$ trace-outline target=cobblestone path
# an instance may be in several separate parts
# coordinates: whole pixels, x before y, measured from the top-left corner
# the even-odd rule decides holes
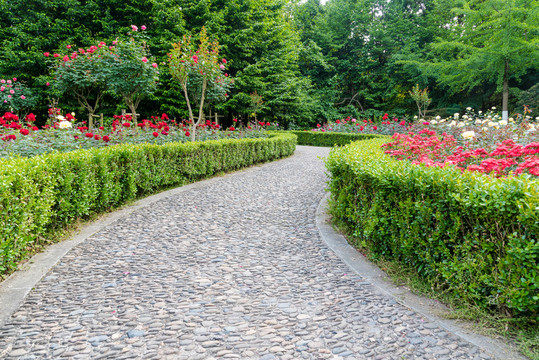
[[[299,147],[293,157],[218,179],[207,186],[197,187],[159,201],[112,224],[70,251],[38,284],[19,309],[0,330],[0,358],[11,359],[234,359],[489,359],[487,353],[422,318],[388,296],[379,294],[368,281],[353,273],[321,240],[315,221],[316,208],[324,194],[325,181],[324,164],[317,156],[327,156],[329,149]]]

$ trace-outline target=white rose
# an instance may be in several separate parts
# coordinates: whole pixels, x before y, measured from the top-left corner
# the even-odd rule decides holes
[[[481,115],[482,113],[482,111],[478,111],[478,114]]]
[[[475,132],[473,131],[466,131],[461,134],[462,137],[466,139],[470,139],[475,137]]]
[[[466,120],[468,119],[468,116],[467,115],[463,115],[463,119]]]
[[[496,107],[495,106],[490,109],[495,110],[496,110]]]
[[[435,119],[438,121],[442,118],[438,115],[438,117],[437,115]]]
[[[466,109],[467,111],[471,111],[473,109],[471,107],[467,107]]]
[[[459,122],[457,126],[458,127],[464,127],[465,125],[465,123],[463,122]]]
[[[65,117],[61,115],[57,115],[56,118],[58,121],[65,121]]]
[[[437,121],[435,120],[431,120],[430,123],[433,124],[437,124]]]
[[[502,120],[498,122],[498,124],[503,126],[507,125],[508,122],[506,120]]]
[[[486,127],[482,127],[483,132],[484,131],[487,131],[489,129]]]
[[[449,126],[453,126],[456,125],[456,121],[452,121],[449,125]]]
[[[59,127],[60,129],[71,128],[72,126],[71,122],[67,121],[62,121],[59,123]]]
[[[492,127],[496,126],[496,123],[491,121],[489,121],[487,125],[490,127]]]
[[[459,113],[455,113],[454,116],[455,119],[458,119],[459,117]]]
[[[477,119],[475,122],[475,124],[482,124],[482,120],[481,119]]]

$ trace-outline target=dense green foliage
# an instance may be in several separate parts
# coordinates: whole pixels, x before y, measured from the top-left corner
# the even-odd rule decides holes
[[[537,103],[536,92],[528,91],[538,80],[538,25],[539,4],[537,0],[330,0],[323,4],[318,0],[299,1],[295,0],[86,0],[28,0],[0,1],[0,74],[6,78],[18,77],[40,101],[33,111],[41,122],[46,115],[47,97],[53,91],[44,84],[51,80],[42,54],[73,44],[87,47],[100,41],[125,40],[133,24],[147,27],[149,50],[161,66],[173,44],[186,35],[197,35],[204,25],[211,38],[216,38],[221,46],[220,53],[228,60],[227,71],[236,81],[225,103],[206,104],[204,111],[224,115],[225,125],[235,117],[244,121],[254,119],[277,122],[286,127],[305,127],[347,116],[370,117],[388,112],[392,115],[413,114],[415,109],[409,92],[415,84],[428,89],[433,100],[430,114],[451,114],[468,106],[483,110],[495,106],[499,107],[505,78],[509,111],[521,112],[524,100],[534,109]],[[138,110],[144,118],[166,111],[171,117],[187,117],[187,107],[180,86],[171,80],[170,72],[160,68],[160,85],[152,97],[141,101]],[[119,108],[126,108],[121,97],[106,92],[99,109],[107,115],[119,114]],[[76,100],[66,96],[59,102],[62,109],[79,112]]]
[[[328,132],[306,131],[287,131],[287,133],[292,133],[296,135],[298,145],[317,146],[328,147],[348,145],[351,142],[383,137],[378,135],[370,134],[356,134],[346,133]]]
[[[0,265],[0,275],[13,271],[19,262],[46,242],[47,234],[92,214],[102,212],[130,201],[141,195],[153,193],[165,187],[180,185],[214,175],[220,172],[231,171],[254,164],[290,155],[294,152],[296,141],[295,135],[282,133],[265,138],[182,143],[126,145],[119,145],[96,149],[82,150],[66,153],[56,153],[30,158],[0,159]]]
[[[517,317],[526,317],[531,321],[537,321],[539,314],[539,297],[537,265],[539,224],[539,189],[537,181],[526,176],[497,178],[470,172],[461,173],[452,167],[438,168],[418,166],[406,161],[399,161],[385,155],[380,147],[384,140],[374,139],[331,150],[327,165],[331,178],[330,182],[332,215],[346,223],[354,234],[379,256],[400,261],[416,269],[419,274],[465,301]]]

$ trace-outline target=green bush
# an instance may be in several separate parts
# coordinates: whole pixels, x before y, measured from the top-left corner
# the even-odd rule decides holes
[[[298,140],[297,141],[298,145],[318,146],[325,147],[341,146],[346,145],[354,141],[366,140],[376,138],[381,138],[381,135],[367,134],[358,134],[346,133],[330,132],[308,131],[299,131],[294,130],[285,132],[297,135]]]
[[[374,254],[403,262],[417,269],[418,273],[464,300],[517,317],[523,317],[537,321],[539,312],[539,274],[537,270],[539,254],[539,182],[526,175],[498,179],[472,172],[461,172],[453,168],[434,168],[417,165],[387,157],[379,147],[386,140],[374,139],[333,149],[325,164],[330,172],[331,210],[333,215],[348,225],[355,235],[368,245]]]
[[[263,138],[182,143],[168,143],[164,145],[143,144],[139,145],[128,144],[63,153],[55,153],[28,158],[0,159],[0,276],[14,270],[19,262],[47,242],[48,235],[80,218],[86,218],[90,214],[102,212],[130,201],[139,196],[155,192],[165,187],[180,185],[211,176],[217,173],[231,171],[255,164],[291,155],[295,149],[296,139],[295,135],[282,133]]]

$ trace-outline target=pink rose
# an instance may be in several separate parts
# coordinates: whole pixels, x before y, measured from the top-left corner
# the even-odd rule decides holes
[[[66,48],[69,49],[71,48],[71,45],[67,45]]]
[[[152,63],[152,67],[157,68],[158,67],[157,63]]]
[[[142,60],[144,63],[147,63],[148,61],[147,57],[143,57]]]
[[[14,90],[10,90],[10,94],[14,94],[15,91]]]
[[[5,86],[1,86],[0,88],[0,92],[1,90],[2,92],[5,90]]]
[[[220,68],[221,70],[225,70],[225,66],[222,64],[221,63]]]
[[[21,99],[24,100],[25,98],[25,96],[23,95],[21,95]]]
[[[131,25],[132,30],[134,31],[138,31],[138,27],[134,25]]]
[[[50,82],[48,82],[47,81],[46,86],[50,86]]]
[[[142,25],[141,28],[142,30],[146,30],[146,26],[144,25]]]
[[[45,57],[49,57],[50,53],[49,52],[45,52],[44,55]]]

